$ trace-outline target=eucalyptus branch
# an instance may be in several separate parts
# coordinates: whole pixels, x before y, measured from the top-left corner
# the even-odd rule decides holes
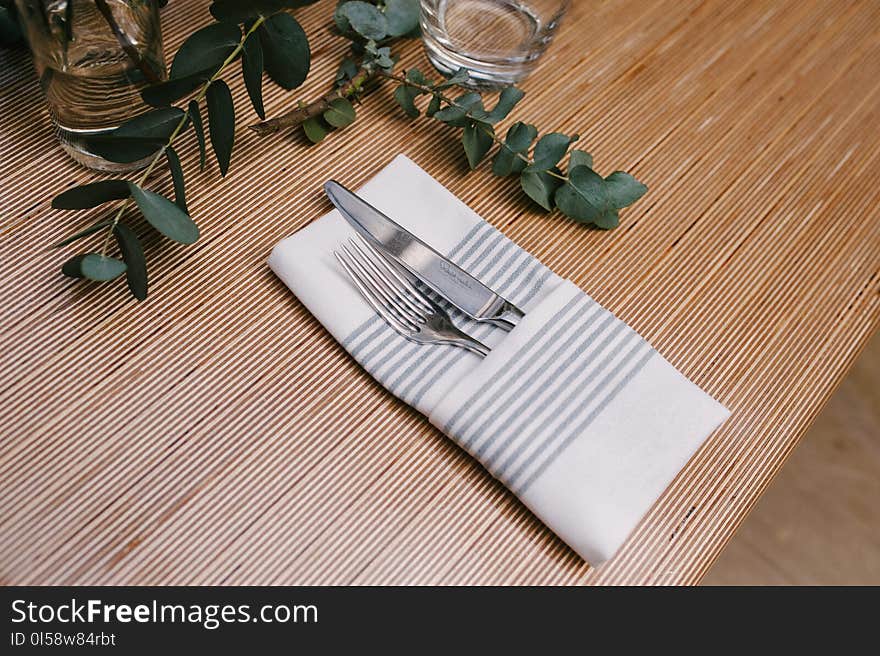
[[[396,38],[411,34],[418,28],[418,0],[399,0],[393,3],[378,1],[339,2],[334,17],[337,32],[353,41],[352,49],[363,56],[357,74],[343,63],[337,78],[348,79],[348,84],[311,103],[301,103],[291,112],[250,127],[261,135],[300,125],[308,139],[315,143],[320,142],[335,128],[343,128],[355,120],[355,112],[348,99],[358,95],[362,78],[368,77],[397,83],[394,98],[409,117],[416,118],[422,114],[462,130],[462,142],[469,166],[475,169],[495,146],[491,171],[498,176],[518,175],[524,193],[547,211],[557,209],[573,220],[606,229],[615,228],[619,222],[619,210],[633,203],[648,190],[645,186],[628,173],[617,171],[604,178],[593,170],[593,158],[588,152],[571,148],[579,136],[550,131],[539,138],[536,126],[519,121],[512,124],[503,138],[496,134],[495,126],[507,117],[525,93],[514,87],[503,88],[494,107],[487,110],[483,95],[468,88],[471,83],[464,69],[447,79],[432,81],[417,69],[396,74],[391,46]],[[447,91],[454,87],[466,87],[464,94],[454,98]],[[430,99],[423,111],[415,102],[422,95]]]
[[[180,158],[173,148],[182,132],[192,124],[198,143],[202,169],[206,162],[207,140],[201,117],[201,103],[206,103],[210,130],[210,142],[223,176],[228,172],[235,136],[235,110],[232,93],[223,78],[234,62],[241,59],[241,71],[254,111],[264,119],[262,95],[263,73],[284,89],[292,89],[303,83],[309,70],[310,55],[307,37],[298,22],[283,9],[303,5],[302,0],[214,0],[209,9],[217,21],[197,30],[184,41],[173,60],[169,79],[147,87],[140,94],[150,108],[108,133],[92,135],[85,141],[90,152],[106,160],[121,164],[149,162],[134,180],[106,179],[71,188],[52,199],[52,208],[70,210],[87,209],[118,200],[111,216],[55,244],[58,248],[106,230],[101,249],[77,255],[62,265],[64,275],[106,282],[125,274],[131,292],[139,301],[147,297],[147,267],[143,248],[136,233],[122,221],[127,209],[135,204],[149,225],[167,238],[186,245],[197,241],[200,231],[187,210],[184,174]],[[174,201],[144,187],[164,156],[167,160],[174,188]],[[95,2],[125,48],[126,40],[104,1]],[[122,259],[108,255],[111,237],[116,237]],[[173,104],[189,97],[185,109]]]
[[[501,147],[506,147],[505,141],[497,136],[493,130],[479,121],[481,117],[473,112],[471,108],[460,104],[457,100],[446,95],[435,87],[409,80],[406,76],[384,71],[378,71],[377,75],[385,79],[395,81],[407,87],[414,88],[425,94],[429,94],[448,106],[457,108],[464,112],[465,117],[475,122],[477,128]],[[532,159],[527,154],[520,152],[511,152],[514,156],[527,165],[532,164]],[[562,181],[568,181],[568,176],[551,170],[546,170],[548,175]]]
[[[128,36],[121,28],[115,19],[111,10],[105,0],[94,0],[96,7],[110,28],[117,40],[120,46],[126,54],[142,73],[146,81],[150,84],[158,84],[161,80],[158,74],[140,54],[137,48],[131,41]]]
[[[321,97],[308,103],[300,103],[295,109],[271,119],[247,126],[259,136],[264,136],[275,133],[283,129],[296,127],[311,119],[317,118],[330,109],[333,101],[339,99],[351,100],[359,96],[363,91],[368,82],[375,78],[376,72],[373,66],[368,65],[360,67],[355,76],[347,82]]]
[[[195,97],[195,102],[200,103],[205,97],[211,84],[217,80],[231,63],[237,59],[248,37],[256,31],[265,21],[265,17],[260,16],[245,33],[235,48],[223,62],[218,69],[203,85]],[[189,113],[185,112],[168,138],[164,146],[157,152],[136,183],[139,187],[144,184],[167,149],[171,147],[174,141],[179,135],[190,119]],[[121,201],[120,206],[110,226],[102,246],[101,255],[106,255],[110,239],[132,198],[131,195]],[[97,3],[104,0],[96,0]]]

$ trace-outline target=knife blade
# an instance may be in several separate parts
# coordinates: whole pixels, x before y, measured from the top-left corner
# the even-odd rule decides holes
[[[372,205],[336,181],[330,180],[324,184],[324,191],[333,204],[352,227],[422,282],[453,305],[477,321],[487,322],[507,330],[511,330],[524,315],[520,309],[433,249]]]

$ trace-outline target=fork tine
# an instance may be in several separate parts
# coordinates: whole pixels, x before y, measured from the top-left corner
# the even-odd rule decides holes
[[[394,313],[388,311],[379,301],[371,287],[366,285],[359,275],[340,252],[334,251],[333,253],[369,305],[394,329],[401,334],[405,334],[414,330],[400,321]]]
[[[379,295],[385,302],[389,308],[407,322],[416,325],[426,322],[422,312],[413,310],[401,301],[402,291],[395,288],[368,271],[362,255],[351,252],[345,244],[342,248],[348,258],[348,262],[356,269],[363,282],[370,286],[375,294]]]
[[[414,297],[421,307],[419,311],[425,311],[430,312],[435,310],[435,308],[429,299],[408,280],[400,272],[374,245],[370,243],[359,234],[357,234],[357,240],[359,244],[351,239],[351,242],[360,249],[359,243],[363,245],[368,251],[374,255],[373,259],[377,264],[381,264],[383,270],[387,272]]]
[[[425,312],[431,310],[430,306],[419,305],[407,294],[408,288],[402,277],[395,273],[381,255],[374,249],[370,247],[365,251],[355,240],[349,239],[350,243],[360,256],[360,260],[364,262],[389,290],[397,296],[418,317],[423,320]]]

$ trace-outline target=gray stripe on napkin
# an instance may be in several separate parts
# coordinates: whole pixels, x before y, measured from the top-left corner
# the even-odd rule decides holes
[[[566,432],[551,444],[552,450],[543,460],[536,465],[526,479],[520,482],[517,479],[519,472],[511,478],[512,490],[518,494],[525,492],[529,487],[544,471],[574,440],[583,435],[593,421],[619,394],[657,353],[650,345],[637,362],[613,388],[608,391],[606,395],[596,407],[578,424]],[[648,343],[644,342],[635,350],[639,350]]]
[[[492,403],[496,402],[510,380],[514,380],[529,367],[529,358],[533,356],[532,352],[543,339],[549,335],[551,343],[563,335],[577,319],[581,309],[586,310],[592,302],[586,295],[577,294],[533,335],[520,351],[509,362],[504,374],[490,381],[483,390],[482,404],[472,403],[456,412],[444,427],[444,432],[456,432],[457,425],[467,418],[480,415],[488,410]],[[463,444],[469,447],[469,440],[463,439]]]

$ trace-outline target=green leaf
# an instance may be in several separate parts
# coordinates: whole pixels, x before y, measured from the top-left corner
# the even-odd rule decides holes
[[[178,108],[168,107],[148,111],[124,123],[108,135],[96,135],[86,139],[87,148],[93,153],[113,162],[122,163],[131,163],[154,155],[168,140],[186,114]]]
[[[179,157],[172,147],[168,146],[165,149],[165,153],[169,166],[172,177],[176,203],[181,210],[188,214],[185,196],[185,185],[184,176]]]
[[[324,139],[328,133],[328,130],[322,120],[317,117],[312,117],[303,122],[303,129],[306,136],[312,143],[318,143]]]
[[[323,114],[323,118],[327,123],[336,128],[342,128],[347,126],[354,122],[356,117],[356,113],[354,108],[348,100],[344,98],[335,98],[330,102],[330,106]]]
[[[401,85],[394,90],[394,98],[404,111],[410,118],[417,118],[421,113],[415,104],[415,98],[419,96],[419,91],[411,86]]]
[[[142,245],[134,232],[124,224],[118,223],[114,229],[114,235],[120,248],[126,267],[126,275],[128,286],[133,296],[140,301],[146,299],[148,291],[148,278],[146,262]]]
[[[213,72],[209,70],[205,70],[184,78],[174,79],[148,87],[141,92],[141,96],[145,103],[155,107],[167,106],[189,94],[204,84],[211,76]]]
[[[95,135],[85,139],[86,146],[89,152],[116,163],[132,163],[154,155],[165,145],[167,139],[143,137],[119,137],[112,134],[108,135]]]
[[[455,100],[456,105],[450,105],[435,113],[434,118],[454,127],[458,127],[462,128],[466,127],[471,120],[468,115],[478,116],[480,112],[484,113],[481,96],[477,93],[472,92],[463,95]]]
[[[436,85],[436,89],[440,90],[455,86],[461,85],[465,83],[469,80],[469,74],[467,70],[468,69],[460,68],[457,72],[443,82]]]
[[[122,180],[104,180],[75,187],[59,194],[52,201],[51,205],[53,209],[64,209],[68,210],[92,208],[109,201],[127,198],[130,194],[127,182]]]
[[[496,123],[507,117],[514,107],[524,96],[524,92],[514,87],[505,87],[501,92],[498,102],[485,119],[492,124]]]
[[[62,273],[68,277],[85,278],[100,282],[112,280],[125,272],[127,268],[125,262],[96,253],[89,253],[76,256],[62,266]]]
[[[610,208],[603,213],[593,221],[594,225],[599,228],[605,230],[609,230],[615,228],[619,225],[619,211],[615,208]]]
[[[432,95],[431,99],[427,107],[425,112],[428,117],[433,117],[440,109],[441,103],[441,99],[439,95]]]
[[[248,94],[255,111],[261,119],[265,119],[265,113],[262,95],[262,87],[264,64],[261,42],[257,33],[252,33],[245,41],[242,54],[242,73]]]
[[[80,239],[96,233],[112,225],[112,221],[108,220],[105,220],[88,227],[68,237],[63,240],[52,245],[52,248],[59,248],[70,244]]]
[[[226,175],[229,167],[234,141],[235,120],[234,107],[231,93],[224,80],[215,80],[209,87],[206,95],[211,143],[219,165],[222,177]]]
[[[553,208],[553,197],[561,181],[551,175],[546,171],[531,171],[527,169],[520,174],[520,181],[523,191],[534,201],[546,210],[551,211]],[[559,169],[554,169],[557,174]]]
[[[612,208],[604,180],[590,168],[586,166],[576,166],[569,171],[568,181],[555,192],[555,200],[558,207],[565,215],[581,223],[596,223],[604,213]]]
[[[299,23],[290,14],[280,13],[272,16],[260,27],[259,31],[264,58],[265,69],[271,79],[287,90],[300,86],[306,78],[310,67],[310,50],[307,37]]]
[[[151,110],[125,122],[111,133],[113,137],[133,137],[161,139],[166,142],[185,116],[185,112],[179,108],[169,107]]]
[[[617,209],[623,209],[636,201],[644,195],[648,190],[647,186],[640,182],[634,176],[622,171],[616,171],[605,178],[605,181],[611,206]]]
[[[132,183],[130,186],[133,197],[138,207],[146,219],[154,228],[167,237],[175,241],[186,244],[194,243],[198,239],[199,233],[198,228],[191,218],[174,203],[165,197],[150,191],[143,189]]]
[[[356,77],[359,70],[357,64],[351,58],[347,57],[342,60],[335,78],[335,83],[337,87],[341,87]]]
[[[172,63],[170,74],[171,79],[187,78],[205,71],[216,72],[237,47],[241,39],[242,34],[238,25],[224,22],[211,24],[196,31],[187,38],[176,54]]]
[[[462,141],[469,165],[473,171],[476,167],[490,149],[493,143],[493,139],[490,133],[493,128],[473,123],[464,128]]]
[[[82,262],[85,258],[85,255],[80,254],[75,256],[63,264],[61,270],[64,276],[75,278],[82,278],[83,276],[81,269]]]
[[[533,125],[517,122],[510,127],[505,138],[505,143],[499,148],[493,163],[493,174],[500,176],[505,176],[515,173],[520,173],[527,165],[526,161],[517,155],[526,153],[537,135],[537,129]]]
[[[528,166],[526,170],[533,171],[545,171],[557,165],[565,154],[570,144],[578,139],[577,135],[570,137],[561,133],[551,133],[542,137],[538,142],[535,147],[532,164]]]
[[[387,35],[393,37],[399,37],[413,33],[419,28],[420,10],[420,5],[419,0],[385,0],[384,14],[387,24]]]
[[[200,107],[197,101],[193,98],[188,107],[188,113],[196,134],[199,149],[200,159],[200,169],[204,170],[206,163],[206,142],[203,124],[201,118]]]
[[[586,166],[592,169],[593,165],[593,159],[590,153],[582,150],[573,150],[570,154],[569,165],[569,169],[579,166]]]
[[[349,27],[365,39],[376,41],[380,41],[388,35],[388,23],[385,16],[374,5],[358,0],[341,3],[337,8],[334,18],[342,31],[347,33]]]

